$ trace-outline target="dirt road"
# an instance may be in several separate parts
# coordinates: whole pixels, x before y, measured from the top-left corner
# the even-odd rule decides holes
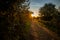
[[[31,37],[32,40],[60,40],[58,39],[57,39],[53,33],[50,33],[52,32],[47,29],[43,27],[41,26],[43,25],[39,25],[36,21],[32,20],[31,27],[30,31]]]

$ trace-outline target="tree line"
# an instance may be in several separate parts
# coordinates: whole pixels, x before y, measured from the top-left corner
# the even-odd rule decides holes
[[[40,18],[40,22],[44,24],[45,26],[46,24],[46,28],[47,28],[54,32],[58,34],[59,37],[60,35],[60,13],[59,9],[56,9],[56,5],[51,3],[46,3],[44,6],[39,9],[39,13],[41,17]]]

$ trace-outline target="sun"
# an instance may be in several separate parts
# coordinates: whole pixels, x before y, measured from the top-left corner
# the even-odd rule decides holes
[[[38,14],[34,13],[30,15],[33,17],[38,17]]]
[[[36,15],[32,14],[30,15],[33,17]]]

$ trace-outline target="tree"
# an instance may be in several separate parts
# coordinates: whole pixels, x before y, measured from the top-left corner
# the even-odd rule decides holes
[[[28,31],[27,30],[28,30],[28,27],[27,26],[30,26],[30,24],[28,24],[29,23],[29,18],[28,19],[26,17],[28,17],[29,14],[29,11],[28,8],[27,8],[29,5],[26,5],[25,2],[28,2],[29,0],[0,0],[0,30],[1,32],[0,32],[0,37],[1,39],[0,40],[29,40],[27,39],[28,38],[28,35],[27,34],[28,34]],[[27,16],[25,15],[28,14]],[[29,4],[29,3],[26,3]],[[20,8],[22,8],[20,9]],[[24,5],[23,4],[24,4]],[[25,6],[24,5],[25,5]],[[26,9],[26,10],[25,10]],[[26,33],[25,32],[26,32]]]
[[[54,32],[58,34],[58,37],[60,35],[59,31],[60,33],[59,29],[60,31],[60,18],[59,20],[60,16],[60,12],[56,9],[54,4],[50,3],[49,3],[47,4],[46,4],[42,7],[41,8],[39,11],[41,15],[40,19],[42,20],[42,24],[43,22],[45,26],[46,25],[47,28]]]
[[[52,16],[57,15],[57,11],[54,4],[50,3],[49,4],[45,4],[40,10],[39,13],[40,11],[41,16],[43,16],[42,20],[43,19],[47,21],[50,21],[52,18]]]

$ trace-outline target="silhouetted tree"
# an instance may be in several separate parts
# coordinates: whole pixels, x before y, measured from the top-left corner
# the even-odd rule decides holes
[[[60,30],[59,32],[60,28],[60,18],[59,20],[60,16],[60,12],[56,9],[54,4],[50,3],[49,3],[47,4],[46,4],[42,7],[41,8],[39,11],[41,16],[40,18],[42,21],[47,27],[48,28],[53,31],[57,33],[59,36],[60,32],[59,34]]]
[[[28,16],[29,15],[29,11],[28,10],[29,7],[28,7],[29,6],[29,3],[25,4],[26,2],[28,2],[29,0],[0,0],[0,40],[28,40],[28,31],[27,30],[28,30],[28,28],[29,28],[30,24],[29,24],[29,18],[27,19],[27,17],[30,17]],[[25,6],[24,6],[25,5]],[[26,10],[25,9],[26,9]],[[26,16],[27,15],[27,16]],[[25,18],[26,17],[26,18]]]
[[[41,16],[43,16],[43,20],[44,19],[48,21],[51,20],[53,15],[57,15],[57,11],[54,4],[50,3],[49,4],[45,4],[40,10],[39,13],[40,11]]]

